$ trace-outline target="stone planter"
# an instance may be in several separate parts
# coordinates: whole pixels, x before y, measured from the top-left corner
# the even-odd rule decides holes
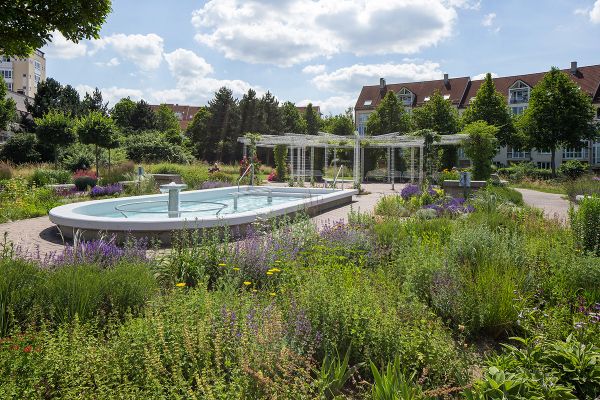
[[[150,174],[154,179],[157,185],[164,185],[173,182],[177,184],[182,184],[184,183],[180,174]]]
[[[450,195],[457,198],[465,198],[465,188],[459,186],[459,180],[444,180],[442,187],[446,194]],[[486,181],[471,181],[471,187],[467,189],[467,197],[471,193],[485,187],[487,183]]]

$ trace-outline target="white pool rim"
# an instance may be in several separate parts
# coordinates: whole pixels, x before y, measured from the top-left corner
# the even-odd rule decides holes
[[[88,215],[75,211],[79,208],[92,205],[104,206],[108,203],[121,204],[132,202],[166,200],[168,195],[162,194],[114,198],[73,203],[56,207],[50,210],[49,215],[50,221],[62,228],[66,227],[81,230],[133,232],[161,232],[185,229],[197,229],[221,226],[232,226],[250,224],[258,218],[272,218],[295,213],[304,210],[308,211],[315,208],[326,209],[339,204],[351,202],[354,195],[358,194],[358,190],[341,190],[317,188],[269,187],[260,187],[240,186],[239,191],[246,192],[255,190],[272,191],[273,195],[289,196],[296,193],[307,197],[302,199],[242,212],[211,216],[187,217],[183,213],[181,217],[169,218],[167,214],[151,215],[143,219],[134,219],[123,217],[112,217]],[[231,187],[181,192],[181,201],[200,193],[209,201],[220,195],[225,196],[238,192],[238,187]]]

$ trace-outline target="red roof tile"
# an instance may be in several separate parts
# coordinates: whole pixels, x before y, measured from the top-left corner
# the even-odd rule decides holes
[[[174,104],[166,104],[177,116],[179,119],[180,126],[182,130],[185,130],[189,124],[192,120],[195,114],[200,110],[201,106],[193,106]],[[158,109],[159,105],[149,105],[154,110]]]

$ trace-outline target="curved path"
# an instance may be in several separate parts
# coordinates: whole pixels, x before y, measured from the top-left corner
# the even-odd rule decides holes
[[[516,188],[516,190],[522,193],[524,202],[530,206],[542,209],[546,217],[549,218],[557,219],[564,223],[568,222],[568,214],[570,206],[570,202],[564,198],[566,195],[541,192],[533,190]]]

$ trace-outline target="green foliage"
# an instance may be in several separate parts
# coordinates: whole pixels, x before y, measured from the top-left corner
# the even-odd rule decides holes
[[[35,118],[42,118],[49,112],[53,110],[75,117],[81,114],[81,104],[78,92],[71,85],[62,86],[59,82],[52,78],[48,78],[38,84],[36,93],[32,103],[26,100],[26,106],[27,110]]]
[[[111,2],[107,0],[91,2],[76,0],[66,0],[49,5],[43,1],[35,1],[24,4],[19,2],[10,3],[3,6],[3,18],[0,24],[2,50],[5,55],[26,58],[33,52],[50,42],[54,31],[58,31],[68,40],[77,42],[83,39],[98,39],[101,27],[111,9]]]
[[[286,145],[276,145],[274,149],[274,156],[276,168],[277,178],[279,182],[285,182],[287,175],[287,161],[288,149]]]
[[[516,130],[508,109],[505,98],[501,93],[496,90],[495,85],[490,73],[488,72],[475,97],[463,114],[463,125],[467,125],[479,121],[483,121],[497,128],[497,137],[500,145],[509,145],[518,146],[520,140],[516,135]]]
[[[37,149],[37,140],[35,134],[31,133],[14,133],[4,144],[0,150],[0,159],[12,162],[18,164],[36,162],[40,160],[40,154]]]
[[[93,111],[81,118],[77,125],[77,133],[82,144],[89,144],[95,146],[96,167],[96,171],[98,174],[99,168],[100,149],[103,148],[110,149],[115,147],[118,141],[117,134],[118,136],[117,128],[112,119],[103,115],[101,112]]]
[[[406,112],[395,94],[391,91],[389,91],[373,113],[370,114],[367,123],[367,134],[372,136],[396,132],[404,133],[408,132],[411,128],[410,116]]]
[[[91,95],[87,91],[81,103],[81,109],[83,114],[91,112],[99,112],[106,117],[108,114],[108,102],[104,102],[102,94],[100,90],[96,87]]]
[[[512,338],[521,346],[505,345],[505,353],[491,360],[490,365],[483,379],[477,382],[467,398],[478,399],[592,399],[600,394],[600,366],[597,362],[600,358],[600,349],[592,345],[587,345],[578,341],[575,337],[570,336],[565,340],[548,340],[542,337],[535,337],[526,339],[518,338]]]
[[[306,133],[310,135],[316,135],[319,131],[321,123],[320,120],[320,116],[317,112],[313,107],[312,103],[309,103],[306,107],[304,115],[304,119],[306,123]]]
[[[4,77],[0,77],[0,130],[4,130],[8,127],[8,123],[13,121],[16,117],[16,105],[13,99],[7,96],[7,87],[3,78]]]
[[[11,168],[10,164],[9,164],[5,162],[0,162],[0,181],[3,180],[7,180],[12,178],[13,174],[12,168]]]
[[[519,122],[520,127],[527,139],[529,146],[537,148],[549,149],[552,155],[551,159],[552,169],[555,173],[555,157],[556,149],[560,147],[571,147],[578,148],[582,146],[582,141],[595,138],[596,132],[592,122],[595,115],[595,110],[591,102],[591,98],[574,82],[563,72],[553,67],[532,90],[528,107]]]
[[[571,226],[576,242],[580,249],[590,252],[600,257],[600,195],[585,196],[581,201],[577,210],[571,209],[570,214]]]
[[[158,162],[189,163],[193,159],[186,149],[181,146],[173,144],[167,141],[161,133],[154,131],[147,131],[130,135],[125,141],[125,149],[127,154],[127,158],[137,163],[146,162]]]
[[[217,161],[224,162],[228,162],[232,160],[236,154],[238,133],[239,117],[239,111],[237,106],[237,102],[233,97],[232,91],[228,88],[222,87],[215,93],[215,97],[209,101],[208,112],[202,120],[206,133],[199,135],[192,135],[199,141],[192,141],[193,145],[200,150],[197,155],[201,159],[211,162]]]
[[[43,169],[36,169],[33,173],[28,179],[31,185],[34,185],[40,187],[51,184],[63,184],[70,183],[72,179],[70,171],[65,170]]]
[[[595,194],[600,196],[600,179],[595,179],[591,176],[585,176],[581,178],[576,180],[567,180],[562,184],[566,192],[573,201],[577,195],[586,195],[590,196]]]
[[[110,115],[113,120],[118,127],[125,130],[131,128],[131,117],[137,104],[128,97],[127,98],[123,98],[116,103],[110,111]]]
[[[457,134],[459,130],[459,119],[458,112],[449,99],[444,99],[439,90],[436,90],[429,100],[423,105],[414,109],[411,117],[414,124],[417,129],[430,129],[441,135]]]
[[[569,160],[562,163],[559,168],[559,173],[570,179],[575,180],[579,178],[585,174],[587,169],[587,165],[578,160]]]
[[[374,210],[375,214],[380,216],[396,218],[406,217],[410,215],[410,213],[407,209],[404,201],[401,196],[395,195],[389,195],[381,198],[377,203]]]
[[[35,121],[37,126],[36,130],[36,134],[38,141],[49,145],[53,148],[55,161],[58,161],[58,150],[74,142],[76,138],[72,119],[67,115],[60,111],[51,110],[41,118],[36,118]]]
[[[535,164],[531,162],[522,162],[511,165],[510,167],[500,168],[497,169],[498,174],[509,179],[514,182],[518,182],[526,179],[547,180],[552,178],[552,173],[550,170],[537,168]]]
[[[192,149],[194,156],[198,159],[204,159],[207,143],[209,124],[212,118],[212,115],[207,107],[201,107],[194,116],[192,122],[187,126],[186,135],[190,140],[193,150]]]
[[[474,180],[487,180],[490,176],[492,169],[492,158],[496,155],[498,142],[496,138],[499,130],[496,126],[490,125],[482,121],[479,121],[468,124],[464,129],[462,133],[468,135],[468,138],[463,141],[462,146],[467,156],[471,159],[473,176]]]
[[[89,146],[77,142],[66,148],[59,154],[59,164],[64,168],[72,172],[80,170],[87,170],[91,168],[94,163],[95,157],[93,149]]]
[[[323,128],[324,131],[335,135],[348,136],[353,135],[355,130],[354,124],[351,117],[347,115],[343,114],[328,117],[323,120],[324,127]]]
[[[3,182],[3,190],[0,191],[0,222],[4,222],[46,215],[50,209],[59,205],[59,201],[54,193],[51,189],[32,187],[28,184],[26,180],[18,178],[14,178]]]
[[[374,379],[371,394],[373,400],[414,400],[423,398],[422,392],[418,386],[411,381],[414,379],[414,373],[411,378],[407,378],[407,374],[403,367],[399,356],[397,356],[394,361],[387,364],[387,366],[380,371],[373,362],[369,363]]]
[[[162,104],[154,111],[156,115],[156,129],[162,132],[173,130],[179,131],[180,129],[179,120],[171,108],[165,104]]]
[[[283,127],[283,132],[288,133],[293,133],[302,134],[306,133],[307,125],[306,127],[306,122],[300,113],[298,109],[294,103],[288,101],[282,104],[281,110]]]
[[[320,394],[327,399],[331,399],[342,394],[342,390],[348,381],[362,365],[356,365],[351,367],[349,364],[350,349],[348,349],[342,359],[336,350],[335,356],[330,357],[326,355],[317,374],[317,378]]]
[[[94,176],[77,176],[73,178],[73,182],[75,186],[78,191],[84,191],[89,190],[94,187],[95,187],[98,181],[98,179]]]

